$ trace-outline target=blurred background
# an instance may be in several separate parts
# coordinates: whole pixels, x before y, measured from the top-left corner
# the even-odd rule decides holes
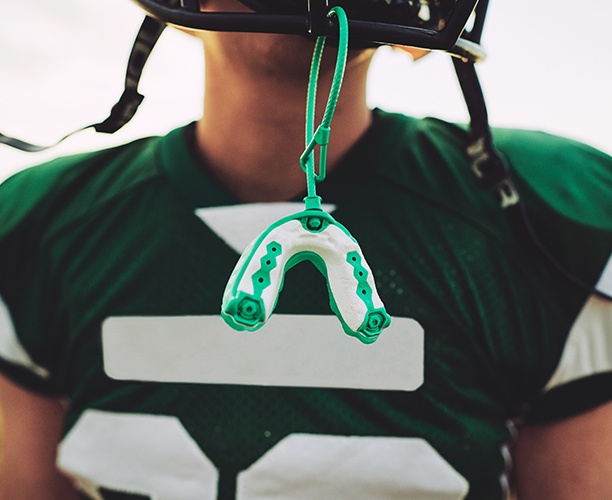
[[[492,0],[482,41],[490,57],[478,67],[493,125],[538,129],[574,138],[612,154],[612,37],[610,31],[612,4],[609,0],[594,0],[584,3],[567,0]],[[122,90],[127,58],[142,17],[140,9],[128,0],[1,0],[0,5],[0,132],[37,143],[52,143],[70,131],[105,118]],[[0,145],[0,180],[20,169],[59,155],[105,147],[150,134],[162,134],[176,126],[198,118],[202,111],[203,66],[200,43],[174,30],[166,30],[145,70],[141,86],[146,98],[134,120],[120,132],[111,136],[85,131],[48,152],[33,154],[20,153]],[[451,121],[466,122],[467,115],[448,55],[433,54],[415,64],[404,54],[384,47],[376,56],[372,70],[368,97],[370,105],[418,116],[437,116]]]

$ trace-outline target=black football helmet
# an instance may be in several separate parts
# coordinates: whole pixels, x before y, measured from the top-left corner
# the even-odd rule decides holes
[[[474,37],[479,39],[487,2],[482,0],[477,11],[478,0],[238,0],[254,12],[248,13],[201,13],[199,0],[133,0],[151,16],[167,23],[200,30],[283,33],[334,37],[338,31],[333,25],[334,20],[326,16],[330,8],[339,5],[345,10],[349,19],[350,39],[361,44],[393,44],[414,46],[429,49],[456,52],[471,59],[481,59],[483,55],[474,43]],[[465,33],[466,25],[473,14],[479,18],[470,31],[471,36]]]
[[[199,0],[133,0],[148,13],[135,40],[128,63],[123,94],[104,121],[81,128],[77,132],[92,127],[98,132],[113,133],[131,120],[144,97],[137,90],[143,68],[155,44],[167,24],[197,30],[253,32],[295,34],[314,37],[323,36],[334,38],[338,33],[334,18],[327,15],[331,7],[339,5],[348,13],[351,43],[358,47],[390,44],[412,46],[426,49],[447,51],[468,66],[483,59],[485,55],[479,44],[488,0],[238,0],[253,12],[201,12]],[[472,118],[473,124],[487,119],[483,114],[484,106],[477,81],[462,84]],[[38,152],[54,146],[72,134],[68,134],[51,146],[38,146],[0,133],[0,143],[28,152]],[[488,129],[485,124],[475,129]],[[465,80],[470,80],[469,76],[459,76]],[[471,23],[471,29],[466,29],[467,23]]]

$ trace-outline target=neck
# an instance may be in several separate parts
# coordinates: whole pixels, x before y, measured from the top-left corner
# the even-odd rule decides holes
[[[308,66],[303,75],[287,74],[268,70],[257,71],[238,65],[229,64],[221,58],[210,57],[207,53],[206,74],[205,112],[196,129],[197,145],[206,166],[222,185],[243,202],[281,201],[291,199],[303,192],[306,186],[305,175],[299,166],[299,158],[304,149],[304,133]],[[328,151],[328,171],[332,170],[345,153],[359,140],[371,122],[371,111],[366,107],[365,86],[370,57],[362,55],[349,60],[341,92],[331,127],[332,131]],[[316,124],[320,123],[332,78],[335,55],[331,49],[327,62],[323,62],[319,81]]]

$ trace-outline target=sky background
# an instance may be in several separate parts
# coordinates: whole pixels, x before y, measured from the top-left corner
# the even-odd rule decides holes
[[[478,67],[488,104],[491,123],[495,126],[537,129],[574,138],[612,154],[612,0],[594,0],[582,3],[571,0],[492,0],[482,41],[490,57]],[[128,0],[0,0],[0,132],[33,142],[51,143],[72,130],[104,119],[122,91],[126,63],[133,39],[142,19],[142,11]],[[24,154],[0,145],[0,180],[20,169],[57,156],[85,150],[98,149],[147,135],[160,134],[199,117],[202,109],[203,65],[200,44],[189,37],[173,30],[166,30],[145,70],[140,88],[146,98],[134,120],[118,133],[111,136],[85,131],[46,153]],[[370,76],[368,99],[370,105],[418,116],[435,116],[452,121],[467,122],[467,114],[449,57],[444,54],[434,54],[416,63],[400,52],[383,49],[376,56]]]

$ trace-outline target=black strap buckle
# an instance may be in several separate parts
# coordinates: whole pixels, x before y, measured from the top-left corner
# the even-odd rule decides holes
[[[97,132],[108,133],[114,133],[132,119],[144,98],[137,90],[144,66],[154,46],[165,27],[164,23],[156,19],[147,16],[144,21],[138,33],[129,58],[123,92],[119,100],[113,107],[109,116],[102,122],[83,127],[66,135],[51,145],[42,146],[29,143],[0,133],[0,143],[27,152],[39,152],[53,147],[69,137],[83,130],[93,127]]]
[[[506,208],[519,202],[519,195],[510,178],[508,168],[506,163],[500,154],[494,147],[491,140],[482,136],[467,146],[466,151],[470,161],[472,170],[480,186],[484,189],[495,192],[499,195],[502,208]]]
[[[325,36],[329,32],[330,20],[328,16],[329,9],[328,0],[308,0],[308,30],[310,34],[317,36]]]

